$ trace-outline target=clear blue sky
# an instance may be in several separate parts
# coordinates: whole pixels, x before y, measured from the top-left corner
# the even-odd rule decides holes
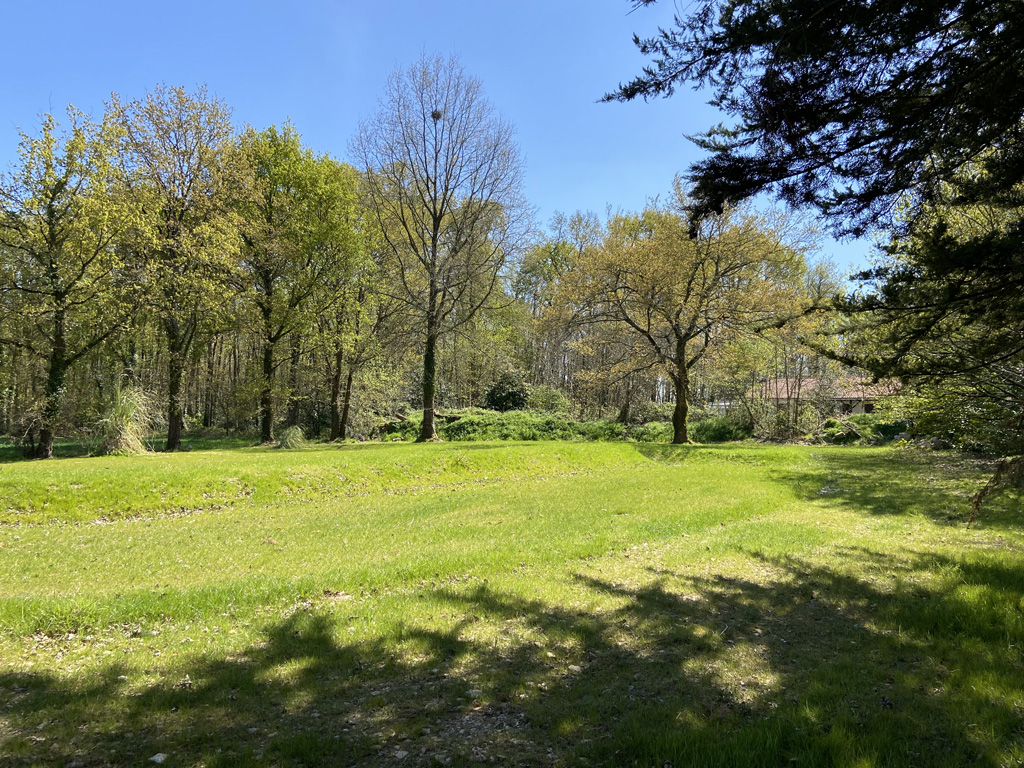
[[[0,166],[16,158],[17,126],[34,132],[39,112],[62,114],[67,103],[98,115],[112,90],[127,98],[139,97],[159,81],[191,87],[201,82],[233,108],[236,122],[261,128],[290,118],[309,146],[344,160],[359,119],[372,115],[388,72],[414,62],[422,53],[458,56],[467,72],[481,80],[490,102],[515,125],[526,162],[526,193],[543,224],[555,211],[637,209],[649,198],[669,192],[674,174],[684,170],[699,151],[684,138],[721,120],[701,94],[682,89],[673,98],[648,103],[598,104],[601,95],[637,73],[645,60],[632,45],[632,33],[646,34],[671,23],[676,4],[668,0],[631,13],[629,0],[521,0],[511,3],[488,0],[296,0],[292,3],[181,0],[175,3],[59,0],[37,5],[13,0],[0,15],[5,29],[4,76],[0,81]],[[864,265],[865,243],[826,243],[822,251],[842,267]]]

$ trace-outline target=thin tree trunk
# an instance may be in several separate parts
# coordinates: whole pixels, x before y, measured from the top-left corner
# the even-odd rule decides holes
[[[122,375],[127,385],[135,387],[138,383],[138,366],[139,368],[137,336],[134,324],[130,324],[127,329],[128,335],[128,348],[122,369]]]
[[[181,439],[183,427],[184,415],[183,401],[184,355],[183,350],[179,349],[177,343],[173,343],[169,354],[168,377],[168,430],[165,451],[172,452],[181,450]]]
[[[344,402],[340,420],[340,427],[339,431],[342,439],[346,436],[351,407],[351,398],[353,385],[354,371],[350,366],[347,375],[344,396]]]
[[[48,459],[52,457],[56,426],[60,413],[61,402],[68,365],[66,357],[65,318],[63,310],[59,310],[54,313],[53,342],[49,362],[42,422],[40,428],[40,440],[35,454],[37,458]]]
[[[215,395],[216,381],[215,370],[222,343],[219,339],[209,345],[206,362],[206,380],[204,389],[203,416],[203,427],[210,430],[214,425],[215,407],[216,399]]]
[[[298,426],[300,418],[300,407],[301,399],[298,394],[299,390],[299,375],[301,359],[301,336],[296,332],[292,337],[289,377],[289,397],[288,426]]]
[[[329,440],[334,441],[342,438],[343,434],[341,426],[341,381],[344,358],[344,350],[339,348],[335,352],[335,359],[331,376],[331,424]]]
[[[416,442],[423,442],[436,439],[434,411],[436,388],[436,350],[438,339],[435,319],[432,312],[428,317],[426,338],[423,357],[423,415],[421,431]]]
[[[265,337],[263,347],[262,382],[263,386],[260,399],[260,415],[261,443],[270,443],[273,439],[274,414],[273,401],[274,350],[274,343]]]
[[[689,387],[688,372],[686,365],[685,345],[681,341],[677,349],[675,369],[672,375],[673,382],[676,390],[676,401],[672,419],[673,429],[673,444],[685,444],[689,442],[687,426]]]
[[[171,317],[165,320],[164,325],[168,340],[168,427],[165,451],[172,452],[181,450],[181,440],[184,423],[184,377],[189,350],[194,337],[196,317],[191,318],[183,331],[179,319]]]
[[[429,291],[427,312],[426,335],[423,358],[423,415],[421,429],[417,442],[423,442],[437,439],[434,414],[436,388],[437,362],[436,358],[439,335],[437,309],[439,294],[435,283],[431,280]]]
[[[629,421],[631,409],[632,391],[632,376],[627,376],[626,381],[624,399],[617,418],[618,422],[625,424]]]

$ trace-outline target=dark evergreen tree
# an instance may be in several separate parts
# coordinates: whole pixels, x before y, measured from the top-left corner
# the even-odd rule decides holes
[[[954,178],[970,165],[984,172],[963,194],[977,201],[1000,200],[1024,177],[1024,21],[1019,0],[700,0],[670,28],[635,43],[654,60],[638,77],[604,97],[612,101],[670,95],[684,82],[709,89],[713,103],[734,119],[733,125],[718,125],[694,140],[711,154],[690,168],[695,214],[699,216],[770,189],[791,204],[815,206],[831,218],[840,232],[859,233],[885,216],[908,191],[926,200],[940,183]],[[636,8],[657,0],[632,0]]]

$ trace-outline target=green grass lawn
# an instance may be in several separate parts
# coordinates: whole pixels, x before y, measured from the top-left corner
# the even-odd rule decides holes
[[[985,479],[987,464],[955,454],[892,449],[746,445],[676,447],[619,443],[456,444],[203,449],[184,454],[0,463],[0,766],[142,766],[159,753],[165,766],[373,765],[784,766],[1011,766],[1024,764],[1024,537],[1020,495],[997,496],[973,528],[965,528],[969,497]]]

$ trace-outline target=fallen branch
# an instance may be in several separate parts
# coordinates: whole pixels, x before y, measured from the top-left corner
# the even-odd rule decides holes
[[[968,524],[969,528],[980,514],[982,505],[987,497],[1005,489],[1015,487],[1024,487],[1024,456],[1002,458],[998,465],[995,472],[988,482],[974,497],[971,505],[972,511]]]
[[[843,427],[854,434],[860,439],[863,439],[863,435],[848,421],[844,419],[840,418],[838,420]]]

